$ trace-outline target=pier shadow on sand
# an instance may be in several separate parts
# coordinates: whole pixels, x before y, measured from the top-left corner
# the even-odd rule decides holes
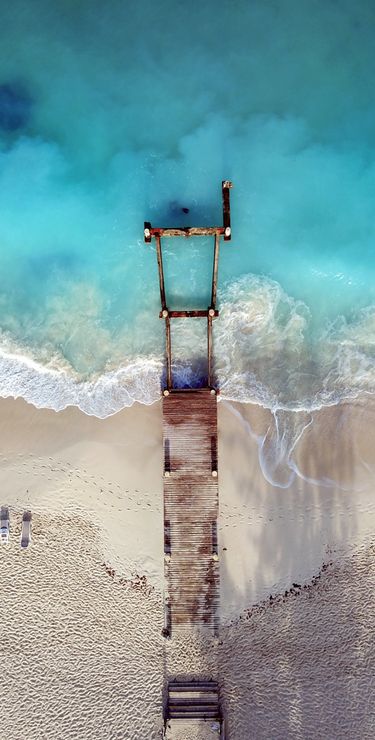
[[[363,441],[375,418],[375,409],[344,404],[315,413],[301,435],[301,421],[296,414],[289,418],[289,438],[299,437],[292,451],[279,457],[277,473],[278,485],[272,485],[262,474],[260,463],[265,444],[270,452],[282,449],[283,434],[278,433],[271,414],[257,407],[219,407],[221,453],[228,461],[221,475],[221,536],[227,547],[226,553],[221,550],[222,610],[226,593],[232,593],[239,606],[233,624],[221,627],[223,657],[221,671],[228,698],[229,731],[236,737],[251,730],[257,738],[343,737],[370,738],[369,702],[371,677],[375,661],[375,645],[369,636],[373,630],[373,619],[368,608],[374,573],[369,571],[368,545],[359,543],[358,534],[359,525],[357,512],[361,491],[366,491],[366,455],[371,454],[371,446],[358,440],[361,429]],[[223,489],[240,491],[240,519],[226,515]],[[238,536],[226,536],[224,529],[237,526]]]

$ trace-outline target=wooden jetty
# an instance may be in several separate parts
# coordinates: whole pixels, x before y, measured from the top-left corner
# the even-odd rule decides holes
[[[212,323],[219,315],[216,305],[220,239],[231,240],[230,201],[231,181],[222,181],[223,225],[211,227],[155,228],[148,222],[144,222],[144,239],[147,244],[155,238],[161,305],[160,316],[165,322],[166,354],[166,383],[163,392],[164,499],[165,607],[164,635],[169,638],[176,629],[207,629],[217,635],[219,623],[219,574],[217,524],[218,514],[217,404],[217,390],[214,383]],[[214,236],[213,259],[210,305],[205,309],[169,311],[165,288],[162,247],[162,237]],[[174,388],[172,367],[171,323],[175,318],[207,320],[207,387],[184,390]],[[220,721],[222,739],[224,734],[218,696],[218,685],[205,686],[205,682],[195,683],[195,692],[189,682],[184,686],[170,681],[165,719],[207,719]],[[176,691],[192,693],[181,698]]]
[[[218,493],[217,462],[217,396],[208,389],[201,389],[191,392],[174,392],[163,398],[164,482],[164,519],[165,537],[164,542],[166,583],[165,628],[166,634],[171,634],[172,629],[200,625],[210,626],[216,634],[218,629],[219,571],[217,543]]]

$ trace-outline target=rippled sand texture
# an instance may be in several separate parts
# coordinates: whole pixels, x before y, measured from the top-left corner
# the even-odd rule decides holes
[[[34,540],[28,551],[21,552],[16,536],[1,556],[1,590],[0,610],[2,667],[0,680],[3,711],[1,737],[16,740],[26,737],[30,740],[70,740],[98,738],[140,739],[157,738],[162,724],[162,611],[160,598],[137,583],[122,583],[105,571],[97,546],[97,534],[94,527],[75,517],[35,517],[33,522]]]
[[[161,727],[163,671],[160,598],[135,585],[122,584],[105,571],[97,554],[95,530],[82,521],[39,518],[33,523],[38,544],[22,553],[15,542],[2,558],[2,594],[0,605],[3,662],[1,696],[7,710],[2,717],[3,736],[12,739],[29,738],[133,738],[139,740],[158,738]],[[375,586],[375,548],[359,550],[352,559],[328,567],[312,585],[254,608],[222,631],[220,644],[173,640],[167,648],[175,669],[182,675],[195,664],[208,674],[217,666],[223,686],[224,707],[230,740],[249,738],[356,738],[363,740],[374,737],[375,696],[371,695],[371,677],[375,672],[373,597]],[[168,732],[172,740],[205,740],[213,735],[209,727]]]
[[[300,740],[369,740],[375,736],[375,700],[374,687],[375,665],[375,642],[373,600],[375,588],[375,547],[360,549],[353,557],[326,569],[314,584],[283,597],[274,602],[268,601],[248,613],[222,633],[221,673],[224,684],[225,706],[230,740],[253,738],[257,740]]]
[[[375,670],[375,640],[373,602],[375,587],[375,546],[360,548],[350,557],[333,562],[328,558],[310,583],[297,584],[286,592],[276,594],[251,609],[243,611],[229,626],[223,626],[218,644],[207,640],[168,648],[177,671],[182,677],[190,664],[200,664],[204,675],[208,677],[213,669],[220,679],[227,734],[230,740],[302,740],[371,740],[375,734],[375,696],[373,691]],[[168,738],[181,740],[210,738],[208,727],[199,734],[171,732]]]

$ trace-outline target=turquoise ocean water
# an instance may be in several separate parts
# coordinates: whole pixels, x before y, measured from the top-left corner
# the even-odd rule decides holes
[[[36,405],[60,409],[72,403],[88,413],[103,417],[135,402],[150,403],[159,398],[164,346],[154,248],[143,243],[143,220],[160,225],[221,223],[221,179],[232,179],[232,241],[222,246],[220,266],[220,317],[215,326],[216,370],[223,398],[260,403],[277,412],[316,409],[375,389],[375,107],[373,102],[375,5],[370,1],[324,0],[223,1],[139,0],[135,2],[80,0],[0,3],[0,395],[22,396]],[[212,241],[171,241],[166,244],[165,265],[170,306],[208,306]],[[201,372],[205,327],[196,322],[174,324],[173,337],[178,383],[194,383]]]

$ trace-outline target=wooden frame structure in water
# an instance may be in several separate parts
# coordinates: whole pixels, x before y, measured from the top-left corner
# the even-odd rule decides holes
[[[159,316],[165,320],[167,373],[166,374],[166,392],[173,390],[172,365],[171,327],[171,318],[207,318],[207,364],[208,368],[207,379],[207,384],[210,389],[213,385],[212,358],[213,347],[212,338],[212,321],[220,313],[216,310],[219,249],[221,236],[226,241],[231,241],[230,192],[232,182],[225,179],[222,183],[222,195],[223,225],[211,227],[188,227],[176,228],[152,227],[151,222],[144,222],[144,241],[149,244],[155,237],[159,279],[161,309]],[[183,237],[187,238],[196,236],[214,236],[214,249],[210,306],[205,310],[178,310],[172,311],[168,309],[166,296],[163,263],[162,246],[162,237]]]

